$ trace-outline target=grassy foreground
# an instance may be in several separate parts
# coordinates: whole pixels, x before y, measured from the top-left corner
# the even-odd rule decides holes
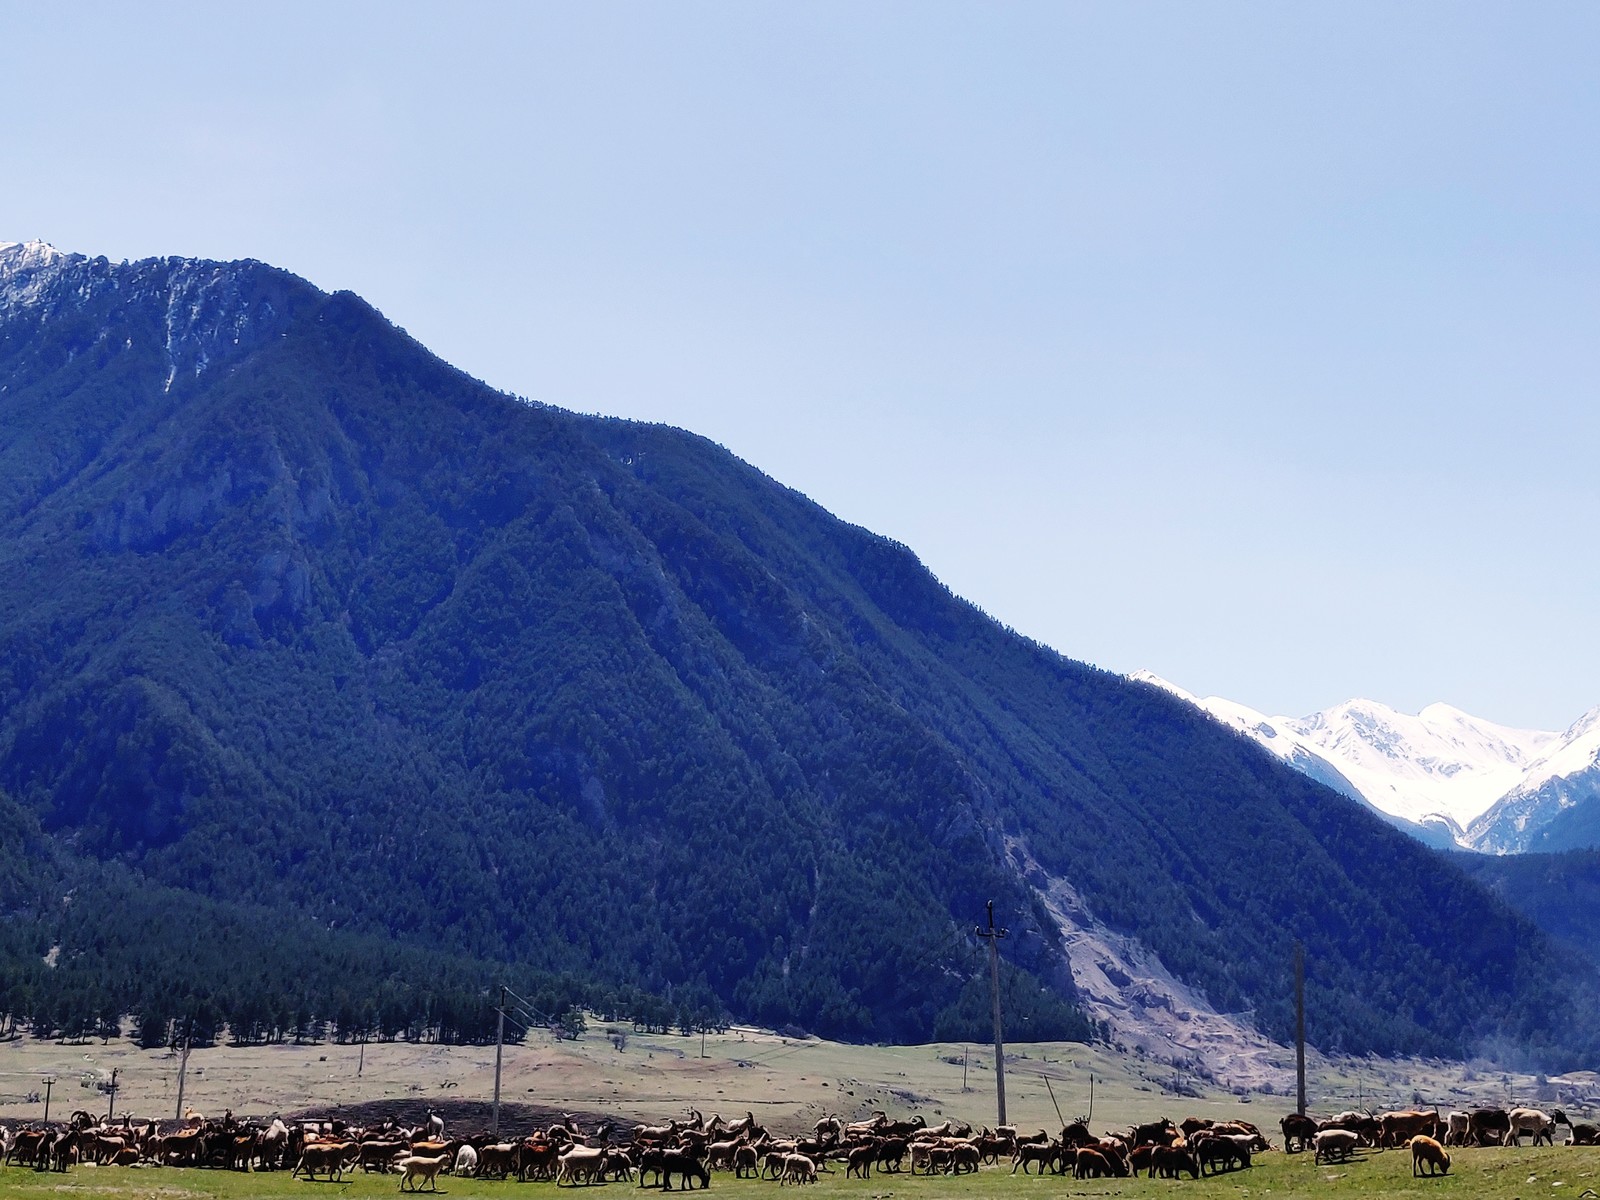
[[[1425,1197],[1445,1194],[1477,1200],[1593,1200],[1600,1189],[1600,1148],[1456,1149],[1449,1177],[1413,1179],[1409,1152],[1390,1150],[1340,1165],[1314,1165],[1309,1154],[1287,1155],[1276,1152],[1260,1155],[1254,1168],[1197,1181],[1123,1180],[1076,1181],[1068,1177],[1012,1177],[1008,1167],[986,1168],[976,1176],[923,1178],[905,1174],[846,1180],[841,1172],[825,1176],[807,1195],[868,1200],[937,1200],[944,1197],[1006,1197],[1107,1196],[1180,1194],[1192,1200],[1269,1196],[1284,1200],[1301,1196],[1335,1198]],[[105,1197],[109,1200],[274,1200],[279,1197],[391,1197],[397,1194],[398,1176],[353,1175],[342,1183],[304,1182],[281,1172],[245,1175],[216,1170],[76,1167],[66,1176],[16,1168],[0,1168],[0,1200],[54,1200]],[[659,1194],[622,1183],[556,1191],[555,1185],[442,1178],[438,1194],[456,1198],[573,1196],[589,1192],[590,1200]],[[776,1184],[714,1175],[711,1190],[724,1200],[769,1200],[780,1193]]]

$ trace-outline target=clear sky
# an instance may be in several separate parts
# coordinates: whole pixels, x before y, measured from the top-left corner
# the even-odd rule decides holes
[[[1189,689],[1296,716],[1359,694],[1411,711],[1437,699],[1504,723],[1560,728],[1600,701],[1600,471],[1600,6],[1586,3],[829,3],[199,4],[0,3],[0,241],[32,238],[115,259],[163,254],[262,259],[366,298],[448,360],[504,390],[570,408],[670,423],[702,433],[846,519],[906,542],[950,586],[1021,632],[1111,670],[1152,669]]]

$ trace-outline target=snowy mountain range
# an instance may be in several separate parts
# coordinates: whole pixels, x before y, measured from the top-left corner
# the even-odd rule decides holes
[[[1600,777],[1600,707],[1590,710],[1564,732],[1510,728],[1478,718],[1445,704],[1434,704],[1411,716],[1372,700],[1356,699],[1304,717],[1270,716],[1221,697],[1200,698],[1148,671],[1130,677],[1171,692],[1252,739],[1299,771],[1372,808],[1388,821],[1428,844],[1502,854],[1600,845]]]

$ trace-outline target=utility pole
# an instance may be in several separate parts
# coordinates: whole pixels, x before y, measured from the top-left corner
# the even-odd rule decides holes
[[[114,1067],[112,1073],[109,1090],[110,1096],[108,1106],[107,1123],[111,1121],[114,1112],[115,1098],[117,1086],[117,1079],[120,1069]]]
[[[498,1139],[500,1120],[501,1075],[505,1013],[507,988],[502,983],[501,988],[500,1003],[497,1009],[497,1034],[492,1122],[492,1133]]]
[[[55,1080],[55,1076],[45,1076],[44,1081],[46,1092],[44,1106],[43,1122],[48,1124],[51,1093]]]
[[[987,903],[988,923],[987,930],[980,926],[976,930],[977,936],[988,940],[991,978],[991,990],[995,1059],[995,1069],[998,1124],[1007,1125],[1000,995],[998,942],[1007,936],[1008,932],[1005,928],[996,928],[994,921],[994,901]]]
[[[1304,944],[1297,940],[1295,944],[1296,1050],[1297,1082],[1297,1114],[1305,1115],[1307,1104],[1305,1048]]]
[[[184,1030],[184,1042],[181,1056],[178,1083],[176,1120],[181,1122],[184,1118],[184,1094],[186,1078],[186,1072],[190,1049],[190,1022],[186,1020]]]

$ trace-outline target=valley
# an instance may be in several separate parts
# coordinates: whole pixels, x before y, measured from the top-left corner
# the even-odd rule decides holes
[[[826,1114],[859,1120],[880,1109],[900,1120],[921,1113],[931,1124],[947,1118],[994,1125],[993,1047],[952,1042],[913,1046],[859,1046],[738,1027],[702,1038],[641,1033],[595,1020],[579,1038],[559,1041],[543,1033],[504,1048],[501,1099],[508,1109],[583,1113],[628,1124],[687,1116],[692,1109],[731,1120],[749,1111],[774,1129],[805,1130]],[[183,1105],[208,1114],[334,1116],[358,1106],[369,1113],[459,1110],[483,1121],[493,1094],[495,1047],[396,1043],[200,1047],[190,1052]],[[1022,1129],[1060,1129],[1056,1106],[1067,1120],[1092,1115],[1095,1130],[1162,1118],[1248,1119],[1275,1134],[1277,1119],[1294,1108],[1293,1049],[1279,1048],[1270,1078],[1247,1082],[1198,1063],[1197,1070],[1177,1069],[1138,1054],[1081,1043],[1020,1043],[1007,1045],[1007,1116]],[[1547,1078],[1440,1060],[1343,1058],[1308,1055],[1310,1111],[1536,1103],[1565,1106],[1575,1120],[1600,1114],[1600,1075],[1588,1071]],[[100,1087],[117,1071],[116,1112],[165,1121],[176,1116],[179,1057],[169,1050],[142,1050],[123,1039],[73,1046],[23,1037],[0,1045],[0,1122],[41,1118],[43,1105],[23,1100],[52,1074],[51,1119],[64,1119],[76,1108],[103,1115],[111,1097]]]
[[[1114,675],[1020,636],[951,591],[906,546],[844,521],[706,439],[671,427],[580,415],[498,392],[439,359],[367,303],[258,262],[165,258],[118,264],[32,243],[0,245],[0,568],[12,582],[0,602],[0,1020],[70,1040],[132,1018],[144,1045],[169,1045],[177,1020],[212,1038],[226,1025],[269,1056],[300,1035],[481,1044],[493,985],[508,981],[549,1018],[586,1008],[653,1028],[762,1026],[859,1045],[982,1042],[989,1017],[987,962],[972,928],[989,903],[1008,931],[1000,975],[1009,1032],[1021,1042],[1100,1042],[1249,1091],[1273,1085],[1293,1019],[1290,962],[1303,944],[1316,1042],[1340,1054],[1494,1056],[1555,1071],[1594,1063],[1596,970],[1517,908],[1527,889],[1485,882],[1167,692]],[[283,1101],[240,1080],[243,1103]]]

